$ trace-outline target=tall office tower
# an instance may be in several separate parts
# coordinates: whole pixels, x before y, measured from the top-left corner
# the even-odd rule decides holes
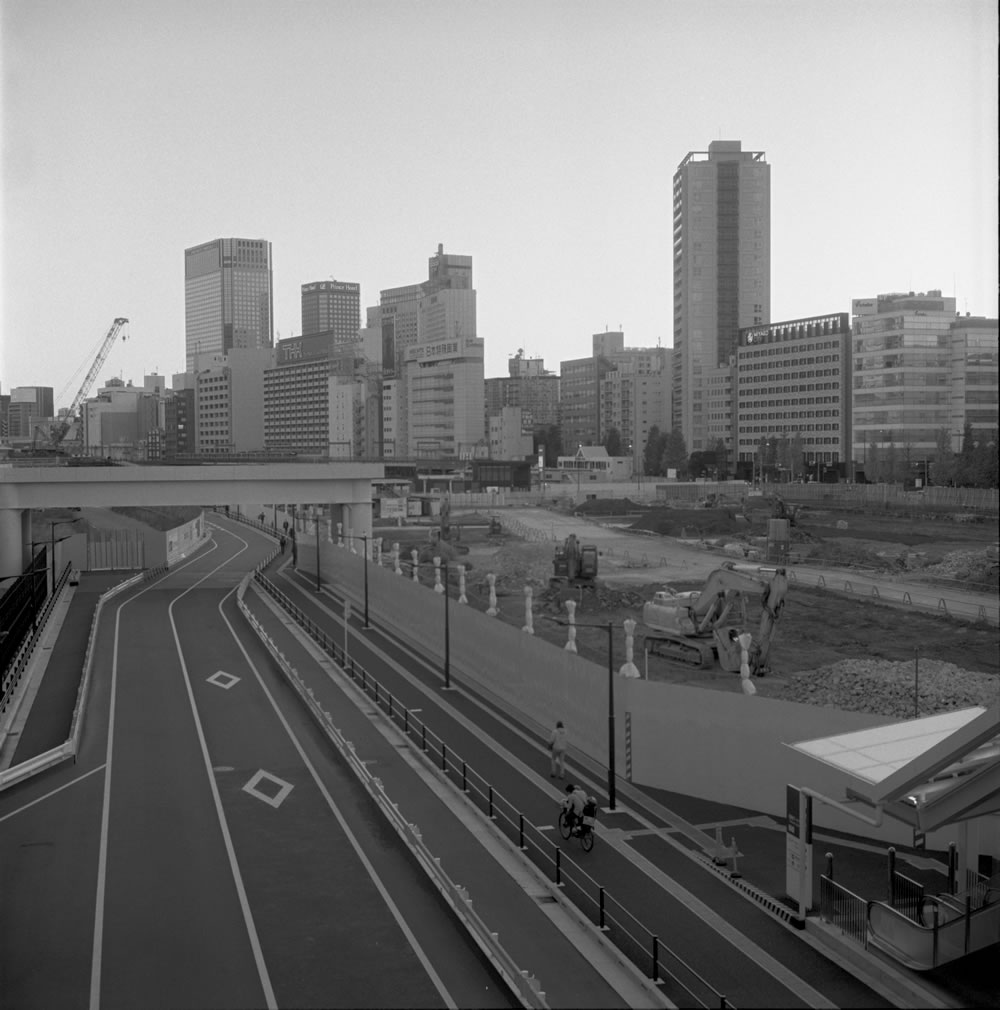
[[[341,345],[357,342],[360,328],[360,284],[330,280],[301,285],[301,314],[302,336],[329,332],[332,345]]]
[[[718,418],[718,426],[710,427],[709,397],[712,377],[720,378],[736,349],[740,328],[770,322],[770,168],[763,152],[741,151],[741,141],[719,141],[710,143],[708,152],[689,152],[675,171],[673,184],[674,264],[674,343],[675,355],[672,426],[682,430],[689,452],[711,449],[717,437],[724,433],[731,440],[731,419]]]
[[[273,348],[273,291],[271,243],[263,240],[230,238],[214,240],[185,250],[186,370],[191,371],[195,368],[195,356],[201,354],[226,354],[233,348],[256,349]]]
[[[366,328],[382,332],[383,418],[382,456],[457,456],[471,458],[476,447],[486,447],[483,341],[476,336],[476,293],[472,286],[472,257],[446,254],[440,244],[436,255],[429,257],[427,282],[381,291],[379,306],[367,309]]]

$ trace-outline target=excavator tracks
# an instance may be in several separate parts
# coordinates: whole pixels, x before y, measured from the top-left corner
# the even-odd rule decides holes
[[[650,653],[675,661],[694,668],[705,668],[714,666],[716,661],[712,643],[692,638],[653,636],[647,636],[645,640]]]

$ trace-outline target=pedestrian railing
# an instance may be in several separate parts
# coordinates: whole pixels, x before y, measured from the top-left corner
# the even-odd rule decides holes
[[[833,880],[833,878],[824,874],[820,876],[820,911],[821,919],[840,929],[844,933],[858,942],[867,950],[868,940],[868,901]]]
[[[501,794],[421,719],[404,705],[331,637],[259,570],[253,575],[255,581],[316,643],[434,765],[448,782],[458,789],[511,842],[547,876],[576,907],[614,943],[616,947],[652,981],[662,986],[665,997],[686,1006],[730,1008],[733,1004],[678,955],[660,943],[659,936],[647,928],[555,842],[525,817],[523,812]]]

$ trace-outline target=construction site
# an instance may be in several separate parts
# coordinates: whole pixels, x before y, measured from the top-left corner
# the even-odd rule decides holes
[[[626,663],[625,620],[635,620],[633,658],[640,677],[725,691],[745,691],[735,640],[727,663],[724,634],[701,636],[701,662],[680,659],[662,646],[663,629],[647,623],[655,597],[675,607],[717,593],[720,608],[738,603],[740,609],[705,615],[723,628],[749,632],[753,691],[761,696],[901,718],[992,703],[1000,694],[997,627],[988,620],[959,618],[944,609],[901,604],[836,587],[862,574],[888,584],[933,586],[933,595],[947,602],[950,593],[978,594],[995,601],[998,590],[996,522],[964,511],[919,519],[887,513],[865,514],[829,508],[790,507],[772,495],[694,508],[646,506],[624,499],[587,501],[571,509],[451,512],[446,540],[438,527],[405,527],[383,532],[385,552],[397,541],[404,557],[416,547],[423,561],[438,555],[452,567],[465,564],[467,603],[484,611],[490,606],[490,573],[499,619],[524,628],[530,601],[532,633],[564,648],[569,636],[568,600],[574,601],[574,643],[580,655],[618,670]],[[789,568],[775,617],[764,619],[763,602],[778,566],[768,558],[769,529],[777,512],[787,519],[788,541],[780,564]],[[808,585],[795,578],[795,565],[828,572],[825,586]],[[767,636],[765,663],[754,661],[763,627]],[[567,549],[578,558],[578,571],[567,565]],[[705,650],[719,654],[716,662],[704,659]]]

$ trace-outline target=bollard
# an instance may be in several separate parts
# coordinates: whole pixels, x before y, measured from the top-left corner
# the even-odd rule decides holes
[[[463,759],[462,764],[462,790],[464,793],[468,793],[467,782],[467,772],[466,763]]]
[[[421,723],[421,738],[422,748],[425,753],[427,751],[426,736],[426,725]]]
[[[441,767],[443,772],[447,773],[447,757],[446,746],[443,740],[441,743]]]
[[[377,708],[379,704],[379,682],[376,680],[374,680],[374,701]]]
[[[658,965],[659,945],[658,936],[653,934],[652,939],[652,980],[655,984],[659,982],[658,973]]]
[[[605,922],[605,889],[603,886],[599,886],[599,928],[602,932],[607,930]]]
[[[561,849],[556,846],[555,873],[555,881],[556,885],[562,887],[561,876]]]
[[[409,711],[407,708],[404,708],[404,732],[408,737],[409,733],[409,725],[408,721]]]
[[[388,714],[391,721],[393,718],[393,697],[391,693],[388,693]]]
[[[825,857],[826,859],[826,875],[832,882],[834,879],[834,858],[832,852],[827,852]]]
[[[488,815],[491,820],[495,820],[495,817],[493,807],[493,788],[490,784],[488,787]]]
[[[522,812],[519,816],[519,848],[523,851],[527,850],[524,844],[524,816]]]
[[[957,893],[957,851],[955,842],[950,842],[948,850],[948,893],[953,895]]]

